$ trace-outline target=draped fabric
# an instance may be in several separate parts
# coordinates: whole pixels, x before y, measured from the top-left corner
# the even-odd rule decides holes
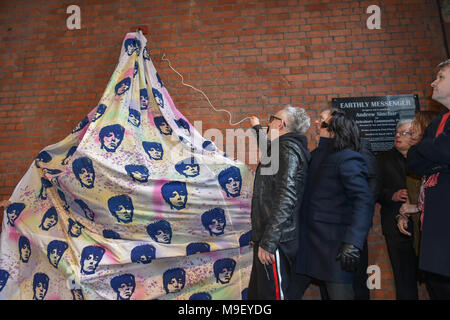
[[[92,110],[63,141],[43,148],[16,187],[10,199],[12,204],[5,210],[0,243],[0,299],[124,299],[245,299],[251,266],[252,253],[249,247],[250,231],[250,207],[253,184],[253,174],[244,164],[230,159],[210,141],[206,140],[177,109],[155,68],[146,49],[146,38],[140,33],[127,33],[124,39],[118,64],[97,107]]]

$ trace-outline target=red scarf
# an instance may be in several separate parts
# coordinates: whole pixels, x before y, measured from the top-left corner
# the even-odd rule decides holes
[[[438,172],[434,174],[433,174],[428,177],[428,179],[424,178],[422,179],[422,183],[420,188],[420,192],[418,202],[418,207],[421,211],[421,215],[420,219],[421,223],[421,228],[422,230],[425,204],[425,189],[427,188],[436,186],[438,182],[439,172]],[[446,122],[450,115],[450,111],[443,115],[435,135],[435,137],[437,137],[443,132]]]

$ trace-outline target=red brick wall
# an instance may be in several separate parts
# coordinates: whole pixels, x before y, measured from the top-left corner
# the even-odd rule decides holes
[[[96,106],[116,65],[124,35],[135,25],[148,26],[148,47],[154,63],[180,111],[191,120],[203,120],[203,130],[214,127],[229,128],[227,114],[213,112],[202,95],[182,85],[178,77],[161,58],[164,53],[185,77],[185,81],[205,91],[215,106],[228,109],[233,115],[233,121],[241,120],[249,113],[265,117],[287,103],[306,108],[312,118],[335,97],[418,93],[422,105],[430,105],[430,84],[434,76],[434,66],[445,58],[442,33],[435,1],[423,0],[384,0],[366,1],[344,0],[277,1],[211,0],[125,0],[33,1],[18,0],[3,2],[0,14],[0,32],[2,44],[0,48],[0,199],[7,199],[35,157],[41,149],[64,138],[85,115]],[[374,299],[394,299],[393,280],[377,215],[369,237],[370,263],[380,265],[382,272],[382,290],[371,291]],[[66,9],[71,3],[81,7],[81,30],[68,30],[66,26]],[[381,6],[381,30],[366,29],[367,7],[374,4]],[[315,299],[319,292],[313,286],[308,292],[308,298]],[[310,148],[314,145],[310,129]]]

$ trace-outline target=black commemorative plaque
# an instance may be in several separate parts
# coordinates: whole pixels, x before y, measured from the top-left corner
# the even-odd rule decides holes
[[[397,122],[403,119],[413,119],[415,114],[420,108],[418,95],[410,95],[393,95],[381,96],[333,98],[332,103],[333,107],[343,110],[355,120],[361,132],[361,137],[369,140],[371,144],[372,150],[375,154],[391,149],[393,145]]]

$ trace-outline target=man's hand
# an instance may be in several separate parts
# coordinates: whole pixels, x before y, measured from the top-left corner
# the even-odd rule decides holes
[[[417,205],[411,204],[407,202],[403,204],[402,204],[399,210],[399,213],[403,215],[407,215],[408,216],[416,213],[419,211],[417,207]]]
[[[275,260],[275,256],[264,249],[260,247],[258,247],[258,257],[260,261],[263,265],[270,264],[272,264]]]
[[[396,202],[406,202],[408,200],[408,196],[407,189],[400,189],[394,193],[392,197],[392,200]]]
[[[252,127],[253,127],[260,124],[260,121],[258,117],[254,116],[250,116],[248,117],[249,119]]]
[[[404,216],[400,215],[397,222],[397,225],[401,233],[406,235],[411,236],[411,233],[406,230],[408,226],[408,218],[407,218]]]
[[[336,260],[340,260],[342,269],[349,272],[355,272],[360,261],[360,254],[361,250],[353,245],[351,244],[346,243],[342,243],[341,247],[339,249],[338,253],[336,257]]]

